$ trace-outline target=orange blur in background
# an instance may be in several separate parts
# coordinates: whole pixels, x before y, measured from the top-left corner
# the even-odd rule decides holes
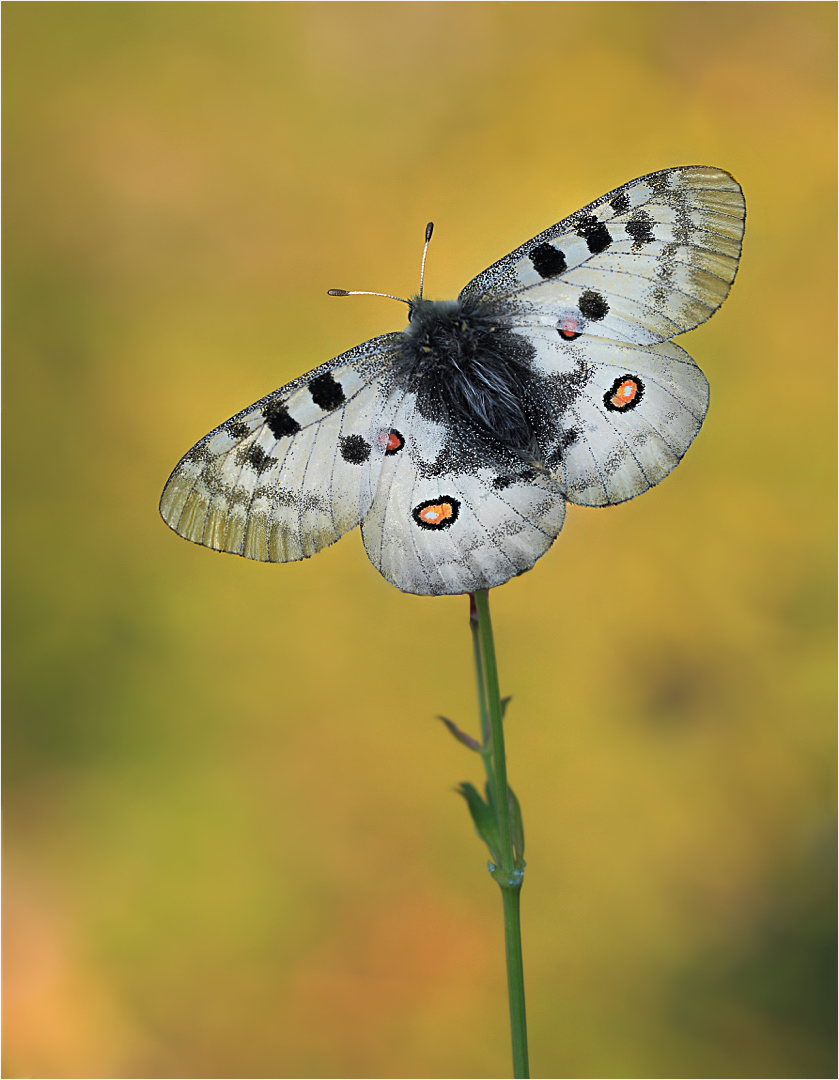
[[[476,731],[466,598],[414,598],[389,587],[366,560],[357,531],[310,561],[279,567],[218,555],[180,540],[157,517],[158,497],[171,468],[202,434],[264,394],[369,336],[404,327],[403,307],[376,298],[328,299],[328,287],[415,292],[425,222],[436,222],[425,280],[430,298],[449,298],[489,263],[585,203],[641,174],[681,163],[723,166],[743,184],[749,209],[741,270],[728,301],[712,321],[681,340],[711,381],[710,414],[682,465],[658,488],[618,509],[570,509],[562,535],[533,571],[492,593],[512,782],[523,806],[529,864],[523,893],[524,951],[534,1077],[818,1077],[835,1075],[832,1038],[835,346],[835,5],[824,3],[98,3],[4,5],[6,538],[5,1077],[492,1077],[510,1075],[501,904],[455,783],[480,780],[480,763],[434,719],[439,712]]]

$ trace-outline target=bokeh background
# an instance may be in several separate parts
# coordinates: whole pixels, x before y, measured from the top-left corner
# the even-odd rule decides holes
[[[4,4],[6,655],[5,793],[6,1077],[500,1077],[510,1074],[500,900],[454,784],[480,778],[479,761],[447,735],[436,714],[476,727],[466,599],[401,596],[367,563],[357,531],[311,561],[278,568],[214,554],[178,539],[157,517],[158,494],[175,462],[204,432],[265,393],[369,336],[404,326],[403,308],[381,299],[330,300],[330,286],[410,293],[416,287],[424,224],[435,220],[427,293],[449,298],[491,261],[610,188],[663,166],[699,163],[727,167],[744,185],[749,213],[741,272],[725,308],[684,342],[709,376],[713,402],[703,430],[679,470],[645,497],[610,511],[571,508],[563,535],[532,572],[493,593],[513,784],[523,804],[529,865],[522,903],[533,1075],[545,1077],[832,1077],[835,336],[835,5],[831,3],[77,3]]]

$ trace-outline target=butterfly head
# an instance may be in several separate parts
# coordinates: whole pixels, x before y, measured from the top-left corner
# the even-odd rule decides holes
[[[422,337],[434,332],[440,325],[449,322],[456,324],[463,306],[459,300],[447,301],[436,301],[424,299],[420,296],[413,296],[409,302],[409,326],[405,332],[415,337]]]

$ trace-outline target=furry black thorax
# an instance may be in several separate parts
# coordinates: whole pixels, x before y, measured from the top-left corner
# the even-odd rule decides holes
[[[394,377],[407,391],[416,393],[418,410],[424,418],[452,425],[464,422],[488,439],[527,458],[539,459],[539,436],[546,410],[538,376],[534,373],[531,362],[535,352],[529,342],[509,329],[509,310],[505,305],[475,300],[433,301],[414,298],[410,306],[410,324],[401,336],[398,358],[393,366]]]

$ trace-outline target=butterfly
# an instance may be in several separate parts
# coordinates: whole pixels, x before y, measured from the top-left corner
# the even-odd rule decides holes
[[[708,319],[727,297],[737,270],[745,221],[744,193],[730,174],[716,167],[692,166],[662,170],[626,183],[533,238],[474,278],[452,302],[411,298],[407,329],[373,338],[283,386],[207,434],[179,462],[161,494],[160,513],[174,531],[197,544],[261,561],[286,562],[308,558],[360,524],[367,556],[387,580],[405,592],[424,595],[456,594],[495,587],[528,570],[547,551],[563,526],[566,501],[583,506],[609,506],[637,496],[662,480],[677,465],[700,428],[708,405],[708,384],[697,364],[671,339]]]

